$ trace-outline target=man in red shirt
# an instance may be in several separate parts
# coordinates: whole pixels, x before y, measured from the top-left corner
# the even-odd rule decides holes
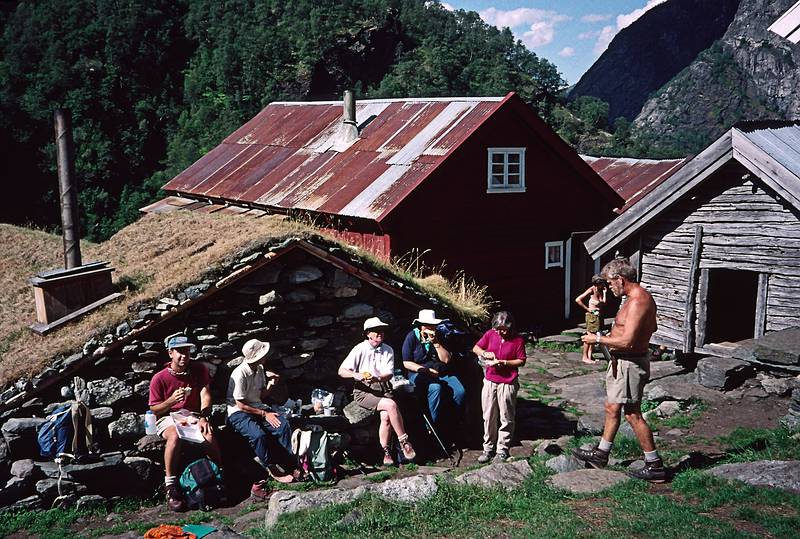
[[[165,471],[165,480],[168,508],[173,511],[181,511],[185,509],[184,499],[177,484],[177,474],[179,470],[181,441],[169,412],[185,409],[200,416],[198,424],[205,441],[202,445],[208,456],[219,465],[221,464],[221,452],[208,420],[212,405],[212,398],[209,387],[211,378],[205,365],[192,363],[191,354],[195,348],[186,336],[179,334],[168,337],[165,342],[170,362],[164,369],[155,374],[150,384],[149,401],[150,410],[159,418],[157,424],[157,433],[165,438],[166,442],[164,455]]]

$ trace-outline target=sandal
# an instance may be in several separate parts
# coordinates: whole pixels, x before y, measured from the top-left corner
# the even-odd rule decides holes
[[[400,444],[403,454],[406,459],[410,461],[416,457],[416,453],[413,447],[408,439],[408,434],[405,434],[397,439]]]

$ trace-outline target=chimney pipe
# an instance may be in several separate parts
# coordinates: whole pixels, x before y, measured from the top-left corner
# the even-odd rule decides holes
[[[56,109],[54,113],[55,136],[56,142],[61,214],[65,264],[65,268],[69,269],[81,266],[80,237],[77,202],[77,189],[75,180],[73,143],[70,112],[64,109]]]
[[[358,139],[359,135],[356,119],[356,107],[354,95],[351,90],[345,90],[343,98],[343,126],[342,124],[343,138],[344,142],[349,143]]]

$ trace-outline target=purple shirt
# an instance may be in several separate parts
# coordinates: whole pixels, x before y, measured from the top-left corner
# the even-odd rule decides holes
[[[493,352],[498,360],[503,360],[526,359],[524,339],[519,335],[506,342],[496,330],[492,329],[484,334],[476,344],[477,346],[485,351]],[[514,382],[518,375],[518,371],[517,367],[497,365],[486,367],[485,374],[485,378],[492,382],[510,384]]]
[[[178,388],[190,386],[192,389],[187,398],[172,405],[170,412],[184,408],[190,411],[197,412],[201,411],[200,391],[210,384],[210,377],[207,369],[203,364],[191,362],[187,374],[179,376],[170,373],[167,367],[155,374],[150,383],[149,404],[151,406],[165,402]]]

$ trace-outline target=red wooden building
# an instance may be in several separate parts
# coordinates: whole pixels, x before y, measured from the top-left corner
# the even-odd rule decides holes
[[[429,267],[445,263],[444,273],[463,272],[488,288],[501,306],[513,310],[528,326],[546,328],[562,325],[571,312],[572,297],[585,287],[595,266],[581,244],[589,235],[609,222],[624,201],[513,92],[502,98],[445,98],[353,101],[346,96],[344,115],[341,102],[276,102],[269,105],[220,144],[164,186],[168,193],[206,204],[205,211],[241,211],[232,207],[259,211],[309,214],[317,223],[335,230],[348,241],[386,257],[397,257],[416,249]]]

